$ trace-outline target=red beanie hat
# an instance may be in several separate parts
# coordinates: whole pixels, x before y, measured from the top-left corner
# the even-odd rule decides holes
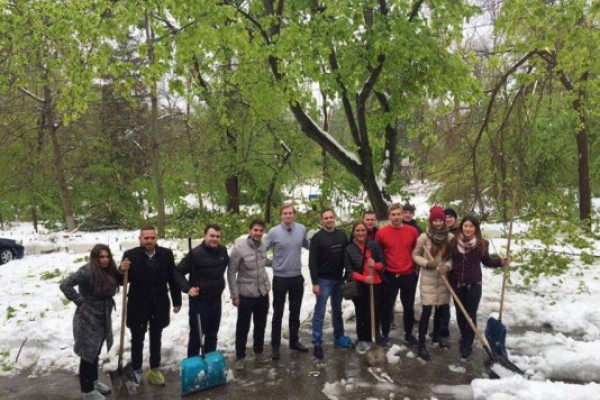
[[[429,223],[437,219],[445,220],[445,216],[444,209],[440,206],[435,206],[430,209],[429,219]]]

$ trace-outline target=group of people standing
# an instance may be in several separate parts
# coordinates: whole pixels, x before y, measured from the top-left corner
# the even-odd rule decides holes
[[[362,354],[375,343],[386,346],[394,323],[394,306],[399,293],[403,309],[404,340],[409,344],[418,346],[419,357],[429,361],[426,340],[430,316],[434,313],[432,341],[446,348],[450,315],[449,292],[441,280],[447,277],[475,324],[481,293],[481,263],[493,267],[508,264],[508,259],[490,258],[487,241],[482,238],[478,220],[468,215],[458,225],[456,211],[435,206],[430,210],[428,227],[423,233],[413,219],[415,210],[409,205],[392,204],[388,210],[389,224],[378,229],[375,212],[365,212],[362,220],[353,223],[350,239],[336,225],[335,211],[327,207],[319,212],[321,229],[308,241],[306,227],[295,221],[296,211],[292,204],[283,204],[280,210],[281,223],[271,228],[264,239],[265,223],[256,219],[249,224],[248,236],[237,239],[230,252],[221,243],[221,228],[215,224],[205,226],[203,242],[189,251],[176,266],[172,250],[158,246],[156,229],[151,226],[142,226],[139,238],[140,246],[126,251],[118,268],[108,246],[96,245],[91,252],[89,263],[64,280],[60,286],[66,297],[77,305],[73,325],[76,353],[80,358],[80,386],[86,400],[102,400],[111,389],[98,381],[98,357],[105,340],[108,348],[112,345],[111,313],[114,307],[113,297],[127,272],[130,286],[127,305],[127,325],[131,333],[131,363],[135,382],[141,384],[144,379],[142,367],[145,335],[150,332],[150,368],[146,376],[148,384],[165,385],[165,379],[160,370],[162,330],[170,323],[171,300],[174,314],[181,310],[183,292],[189,295],[189,323],[188,358],[200,354],[199,314],[205,354],[216,350],[221,317],[222,295],[227,280],[232,303],[238,310],[236,329],[236,369],[244,369],[246,360],[246,345],[251,322],[253,323],[253,351],[258,364],[271,361],[264,353],[265,331],[272,290],[271,360],[279,360],[282,335],[282,322],[287,298],[289,310],[289,349],[304,353],[310,350],[299,341],[300,314],[304,292],[301,257],[302,248],[309,250],[310,279],[316,302],[312,318],[312,340],[314,357],[324,358],[323,335],[327,301],[331,303],[334,347],[348,348],[356,344],[345,334],[342,313],[342,282],[356,280],[358,289],[353,301],[356,312],[357,351]],[[467,358],[471,352],[474,334],[461,313],[457,310],[457,319],[461,334],[460,355]],[[417,338],[412,334],[415,321],[414,305],[419,276],[422,309]],[[372,286],[376,338],[371,335],[369,298]],[[272,268],[272,283],[266,268]],[[271,248],[272,260],[267,255]]]

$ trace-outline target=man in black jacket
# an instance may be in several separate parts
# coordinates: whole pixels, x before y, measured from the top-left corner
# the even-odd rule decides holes
[[[199,313],[204,337],[204,353],[215,351],[217,347],[217,339],[221,316],[221,296],[225,286],[224,274],[228,265],[229,259],[226,247],[221,245],[221,228],[215,224],[208,224],[204,230],[204,239],[202,243],[190,251],[182,260],[175,269],[175,278],[182,292],[189,294],[189,321],[190,329],[188,347],[188,357],[200,355],[200,343],[197,317]],[[189,279],[184,278],[189,274]]]
[[[159,369],[161,358],[161,342],[162,330],[170,324],[170,303],[168,295],[169,290],[173,304],[173,312],[178,313],[182,303],[182,297],[173,275],[175,267],[173,252],[169,249],[157,245],[157,235],[156,230],[153,226],[147,225],[141,228],[139,238],[140,246],[126,251],[121,262],[121,269],[129,268],[129,289],[127,307],[127,325],[131,332],[131,345],[132,367],[134,371],[134,379],[138,384],[142,382],[143,378],[142,366],[145,335],[149,324],[150,330],[150,370],[147,377],[150,384],[161,386],[165,384],[164,377]]]
[[[335,227],[336,223],[334,211],[329,208],[324,208],[320,214],[322,228],[312,238],[310,242],[309,265],[313,294],[317,296],[312,322],[312,342],[314,346],[314,356],[320,359],[324,356],[322,345],[323,325],[328,298],[331,297],[332,319],[334,334],[334,346],[348,348],[352,343],[351,339],[344,334],[344,329],[341,305],[342,301],[341,286],[344,269],[344,249],[347,243],[346,233]]]

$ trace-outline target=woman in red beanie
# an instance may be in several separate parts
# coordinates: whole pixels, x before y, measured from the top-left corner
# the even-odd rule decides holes
[[[453,235],[449,233],[445,223],[444,209],[438,205],[430,209],[429,220],[429,228],[419,236],[416,246],[412,254],[415,264],[421,268],[420,277],[420,291],[422,310],[419,325],[419,339],[418,356],[424,360],[429,361],[430,356],[425,345],[429,322],[433,307],[435,307],[433,334],[433,342],[439,342],[439,347],[448,347],[441,337],[441,331],[444,324],[443,320],[449,313],[450,294],[446,286],[439,276],[448,273],[452,266],[451,253],[451,240]]]

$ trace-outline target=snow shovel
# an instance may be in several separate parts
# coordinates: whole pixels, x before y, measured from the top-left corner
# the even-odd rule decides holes
[[[481,334],[480,330],[476,327],[464,306],[448,281],[445,275],[440,275],[440,276],[451,294],[455,302],[459,307],[465,318],[473,331],[477,337],[488,356],[489,356],[491,364],[497,364],[511,371],[524,375],[525,373],[508,359],[508,358],[500,354],[493,353],[486,338]],[[491,375],[495,377],[500,377],[490,368]]]
[[[375,319],[374,292],[374,283],[372,282],[369,286],[369,302],[371,337],[373,341],[373,345],[367,350],[366,355],[366,359],[368,364],[372,366],[385,363],[386,359],[386,353],[384,348],[376,344]],[[369,277],[370,276],[372,280],[374,275],[373,271],[374,269],[371,265]]]
[[[488,320],[486,325],[485,334],[486,338],[490,344],[491,348],[494,353],[507,358],[506,343],[507,328],[502,322],[503,307],[506,289],[507,278],[508,274],[507,272],[508,266],[503,266],[503,277],[499,313],[498,320],[491,316]],[[515,204],[516,192],[513,191],[512,197],[511,214],[511,218],[509,224],[509,229],[507,242],[506,257],[509,258],[510,254],[510,246],[512,237],[513,223],[515,211]]]
[[[135,383],[128,381],[128,375],[123,367],[122,363],[124,348],[124,341],[126,320],[127,304],[128,278],[128,270],[125,270],[123,277],[122,311],[121,316],[120,342],[118,354],[118,363],[117,370],[109,372],[112,386],[116,399],[117,393],[121,392],[124,386],[129,394],[136,394]]]
[[[200,314],[197,314],[197,318],[200,340],[200,355],[186,358],[180,363],[181,383],[181,395],[183,396],[224,384],[226,383],[227,372],[225,356],[222,353],[215,351],[209,353],[205,355],[203,347],[203,337]]]

